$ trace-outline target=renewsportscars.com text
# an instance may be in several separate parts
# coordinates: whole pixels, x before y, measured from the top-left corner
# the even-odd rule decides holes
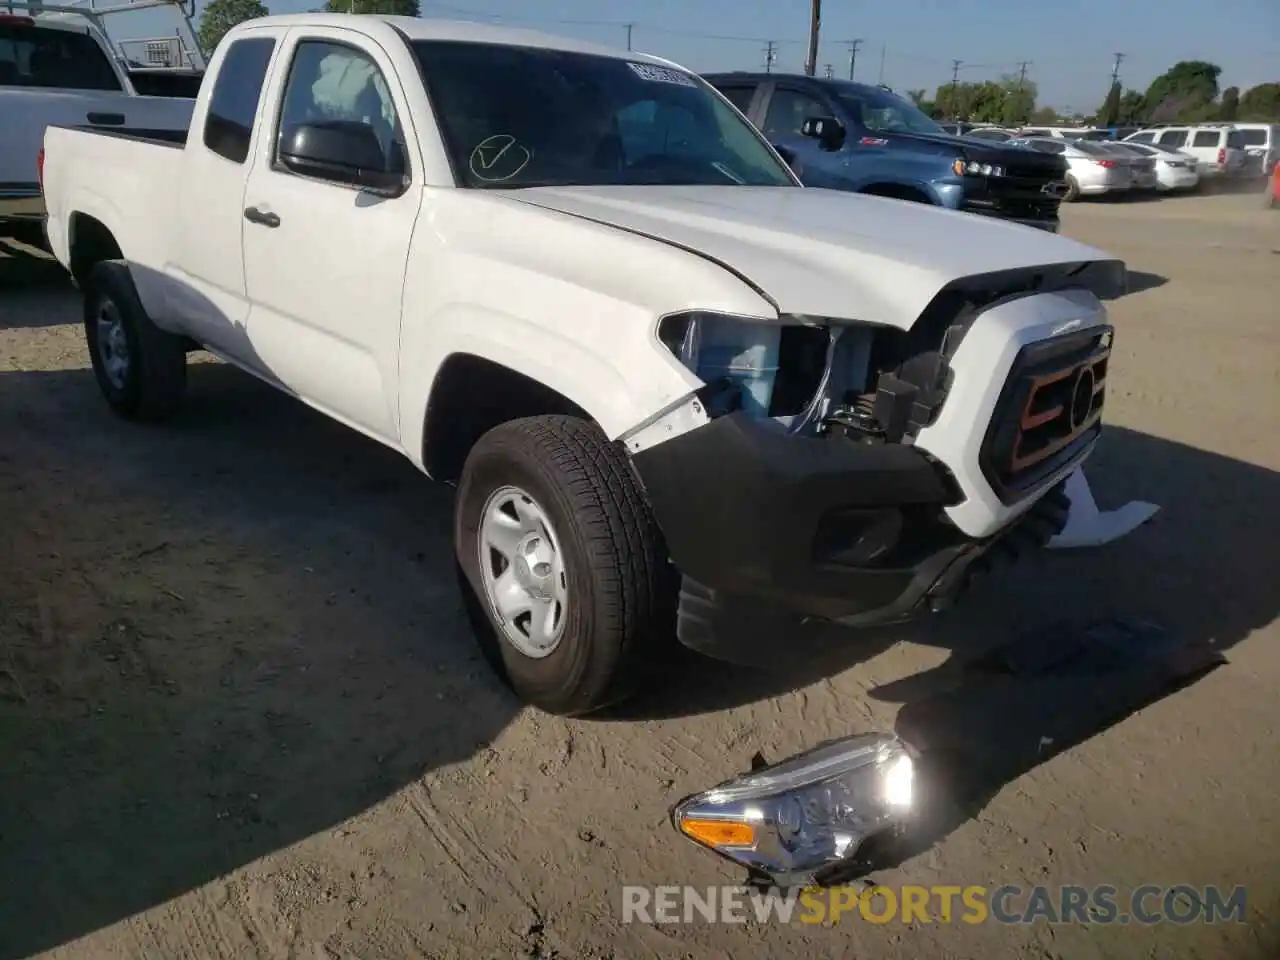
[[[683,923],[791,923],[831,925],[843,922],[1005,924],[1173,924],[1245,922],[1246,888],[1197,887],[1181,884],[1169,886],[1143,885],[1124,892],[1113,886],[960,886],[842,887],[763,892],[743,887],[627,886],[622,889],[622,919],[624,923],[674,924]]]

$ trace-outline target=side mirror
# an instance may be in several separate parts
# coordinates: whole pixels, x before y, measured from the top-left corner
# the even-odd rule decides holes
[[[298,174],[330,180],[366,189],[379,194],[395,194],[404,187],[403,156],[394,150],[391,163],[370,125],[353,121],[327,121],[310,124],[301,124],[288,129],[282,137],[279,149],[279,160],[288,169]]]
[[[845,129],[838,119],[828,116],[806,118],[801,125],[801,135],[809,138],[816,139],[824,149],[832,150],[837,149],[843,144],[845,137]]]
[[[782,158],[787,165],[795,171],[797,166],[798,155],[795,150],[780,144],[772,144],[775,150]]]

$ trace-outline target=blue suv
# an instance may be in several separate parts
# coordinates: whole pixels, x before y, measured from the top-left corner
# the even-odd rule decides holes
[[[922,202],[1013,221],[1057,232],[1058,208],[1067,186],[1064,158],[993,141],[950,135],[914,105],[884,88],[838,80],[778,74],[733,73],[703,76],[732,102],[784,155],[804,184]]]

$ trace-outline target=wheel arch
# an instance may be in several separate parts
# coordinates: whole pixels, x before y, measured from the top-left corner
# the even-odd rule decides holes
[[[457,482],[468,453],[481,436],[500,424],[523,417],[551,414],[574,416],[586,420],[594,419],[583,407],[551,386],[486,357],[466,352],[454,352],[446,358],[437,372],[428,395],[422,428],[420,452],[423,467],[432,478],[447,482]]]

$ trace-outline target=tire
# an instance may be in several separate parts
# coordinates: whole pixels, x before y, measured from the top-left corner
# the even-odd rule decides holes
[[[1066,179],[1067,189],[1066,193],[1063,197],[1063,202],[1075,202],[1079,200],[1080,196],[1080,191],[1078,182],[1071,174],[1067,174]]]
[[[569,416],[539,416],[507,422],[486,433],[469,453],[455,501],[455,553],[464,603],[483,653],[503,681],[524,701],[555,715],[581,715],[617,703],[633,691],[675,632],[676,573],[668,563],[661,533],[623,449],[610,443],[595,424]],[[539,511],[551,529],[541,528],[552,545],[551,574],[539,592],[544,597],[560,583],[566,597],[537,607],[525,622],[516,614],[507,625],[497,611],[498,589],[486,587],[501,572],[529,574],[543,565],[515,559],[507,567],[488,533],[513,521],[514,512],[503,509],[504,497],[509,507]],[[550,646],[531,653],[535,617],[557,609],[558,634]],[[501,523],[484,523],[496,511],[506,513]],[[532,602],[510,590],[516,604]]]
[[[100,389],[114,412],[125,419],[139,421],[159,421],[171,415],[181,404],[186,385],[186,351],[183,339],[161,330],[148,317],[139,298],[127,265],[123,260],[102,261],[94,266],[85,285],[84,304],[84,326],[94,372]],[[123,367],[112,363],[121,356],[125,357]],[[118,337],[123,337],[124,352],[120,354]]]

